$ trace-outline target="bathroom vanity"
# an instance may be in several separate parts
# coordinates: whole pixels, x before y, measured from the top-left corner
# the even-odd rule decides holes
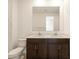
[[[70,39],[68,38],[62,38],[64,37],[60,38],[62,37],[58,37],[56,38],[57,37],[48,38],[44,38],[40,37],[42,38],[34,37],[36,38],[32,37],[33,38],[30,37],[28,38],[27,39],[27,59],[70,59]]]
[[[64,23],[67,23],[63,21],[66,20],[68,19],[69,20],[68,18],[66,19],[62,16],[65,16],[63,10],[67,10],[62,7],[65,7],[64,4],[60,4],[59,6],[52,6],[48,4],[50,4],[47,0],[48,5],[40,6],[41,7],[37,6],[38,5],[32,7],[32,33],[34,32],[36,33],[28,37],[27,38],[27,46],[26,44],[27,48],[27,59],[70,59],[70,39],[67,35],[69,35],[69,30],[68,32],[69,26],[67,27],[63,26],[66,25],[66,26],[68,25]],[[53,1],[52,5],[54,3]],[[64,3],[63,1],[62,3]],[[66,35],[64,35],[65,33]],[[54,33],[55,32],[57,33]]]

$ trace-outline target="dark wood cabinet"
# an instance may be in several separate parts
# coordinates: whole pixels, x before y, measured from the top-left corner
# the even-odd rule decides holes
[[[69,42],[70,42],[69,38],[60,38],[62,39],[58,38],[53,39],[55,38],[48,39],[46,38],[28,38],[27,41],[27,59],[70,59],[69,55],[70,57],[70,53]]]
[[[28,39],[27,42],[27,59],[46,59],[47,57],[47,42],[46,41],[48,40],[41,39],[43,40],[35,39]]]

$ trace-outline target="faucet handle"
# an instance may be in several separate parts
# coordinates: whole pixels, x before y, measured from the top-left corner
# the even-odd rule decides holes
[[[40,33],[39,31],[38,35],[42,35],[41,31]]]

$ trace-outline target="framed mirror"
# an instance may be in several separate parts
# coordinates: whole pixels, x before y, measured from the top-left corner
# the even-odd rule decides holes
[[[32,7],[32,31],[44,31],[48,32],[49,31],[59,31],[59,22],[60,20],[59,15],[60,7]]]

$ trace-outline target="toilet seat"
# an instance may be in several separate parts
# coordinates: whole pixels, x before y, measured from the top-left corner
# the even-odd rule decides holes
[[[16,56],[20,55],[20,54],[24,48],[22,47],[18,47],[10,51],[8,55],[10,59],[11,58],[16,57]]]

